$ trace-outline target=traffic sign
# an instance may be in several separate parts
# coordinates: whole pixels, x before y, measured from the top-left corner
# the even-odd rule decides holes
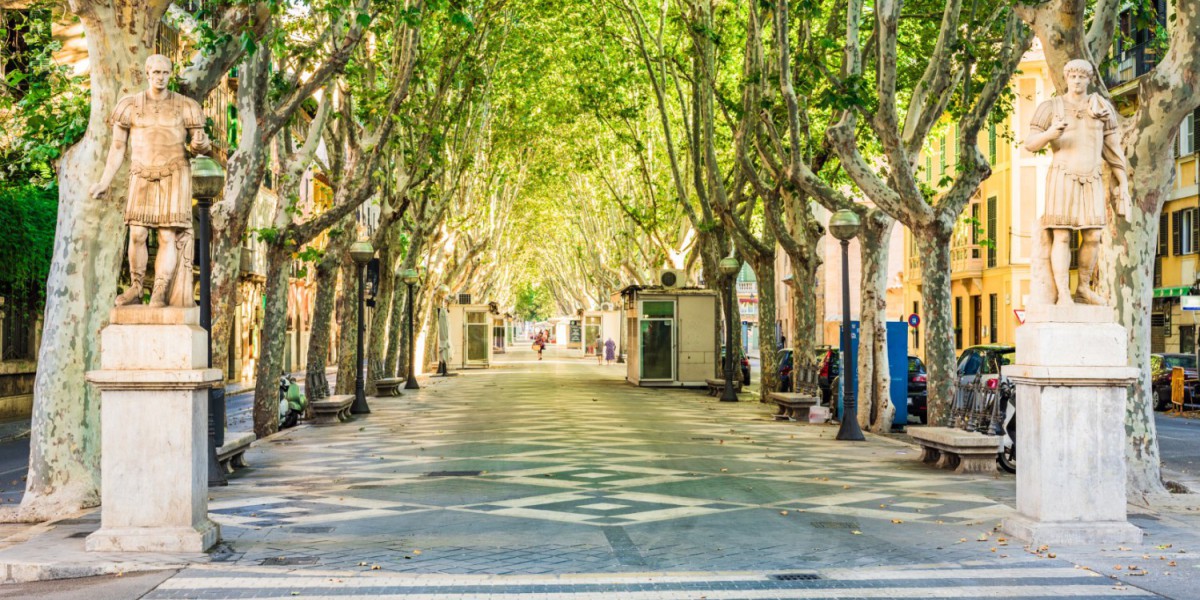
[[[1187,295],[1180,297],[1182,311],[1200,311],[1200,296]]]
[[[1013,312],[1020,324],[1025,324],[1025,309],[1014,309]]]
[[[915,328],[919,326],[920,322],[920,318],[918,314],[914,313],[908,317],[908,322],[909,326]]]

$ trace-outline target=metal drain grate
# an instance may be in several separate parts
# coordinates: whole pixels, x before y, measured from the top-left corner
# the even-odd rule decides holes
[[[482,475],[482,471],[474,470],[476,471],[438,471],[426,473],[424,477],[470,477]]]
[[[859,529],[860,527],[857,522],[847,521],[815,521],[810,524],[815,528],[826,529]]]
[[[712,437],[692,437],[691,440],[698,441],[713,441],[716,439]]]
[[[318,557],[274,557],[265,559],[259,564],[263,566],[283,566],[306,565],[314,565],[318,564]]]
[[[797,581],[818,580],[822,578],[819,575],[814,573],[787,573],[783,574],[773,574],[769,575],[770,579],[778,581]]]

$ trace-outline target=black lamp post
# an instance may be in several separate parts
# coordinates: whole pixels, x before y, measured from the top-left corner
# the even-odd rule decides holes
[[[848,256],[849,241],[855,237],[860,227],[860,220],[856,212],[846,209],[835,212],[830,219],[828,229],[832,236],[841,241],[842,255],[842,305],[843,321],[841,337],[842,353],[842,367],[840,374],[843,386],[843,408],[839,430],[835,439],[853,441],[866,440],[858,423],[856,394],[854,388],[851,370],[856,368],[851,339],[850,302]]]
[[[365,290],[364,267],[374,256],[374,250],[369,241],[364,240],[353,243],[350,248],[350,253],[357,266],[358,290],[357,333],[357,347],[355,361],[356,372],[355,387],[355,396],[351,409],[351,414],[367,414],[371,412],[367,402],[365,392],[364,369],[365,303]]]
[[[213,201],[221,192],[225,179],[224,171],[218,162],[207,156],[197,156],[191,160],[192,190],[198,206],[197,241],[199,252],[199,268],[200,272],[199,291],[200,325],[207,331],[207,366],[212,369],[211,260],[210,242],[211,238],[210,211]],[[217,457],[217,449],[224,444],[225,408],[225,390],[223,385],[208,388],[208,486],[228,486],[226,474]]]
[[[736,275],[740,268],[739,262],[731,256],[720,260],[718,267],[721,274],[729,279],[730,283],[729,298],[726,314],[726,345],[724,370],[725,382],[720,401],[725,402],[737,402],[738,398],[733,385],[734,363],[735,359],[733,355],[734,339],[735,315],[737,311],[736,300]]]
[[[405,389],[421,389],[415,377],[414,360],[413,301],[413,288],[419,279],[419,273],[414,269],[407,269],[402,273],[402,278],[407,287],[407,335],[408,339],[407,350],[407,372]]]

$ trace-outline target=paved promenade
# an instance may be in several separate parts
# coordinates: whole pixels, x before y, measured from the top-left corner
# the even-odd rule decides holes
[[[1013,504],[1012,476],[964,476],[923,466],[914,447],[873,436],[861,444],[834,441],[835,427],[773,421],[770,409],[744,394],[741,404],[720,403],[696,390],[648,390],[623,383],[624,365],[602,366],[549,351],[545,362],[520,349],[486,370],[467,371],[396,398],[372,398],[372,415],[334,427],[302,427],[259,444],[246,455],[251,467],[232,477],[229,487],[211,490],[210,509],[226,540],[210,562],[187,567],[146,595],[145,599],[278,597],[468,599],[629,599],[1191,597],[1200,563],[1195,518],[1188,513],[1134,515],[1134,522],[1152,534],[1142,548],[1028,549],[994,531]],[[80,530],[95,529],[99,514],[73,523]]]

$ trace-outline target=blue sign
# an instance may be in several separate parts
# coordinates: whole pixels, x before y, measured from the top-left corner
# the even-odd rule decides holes
[[[908,325],[911,327],[918,327],[920,323],[920,318],[918,314],[914,313],[908,317]]]

